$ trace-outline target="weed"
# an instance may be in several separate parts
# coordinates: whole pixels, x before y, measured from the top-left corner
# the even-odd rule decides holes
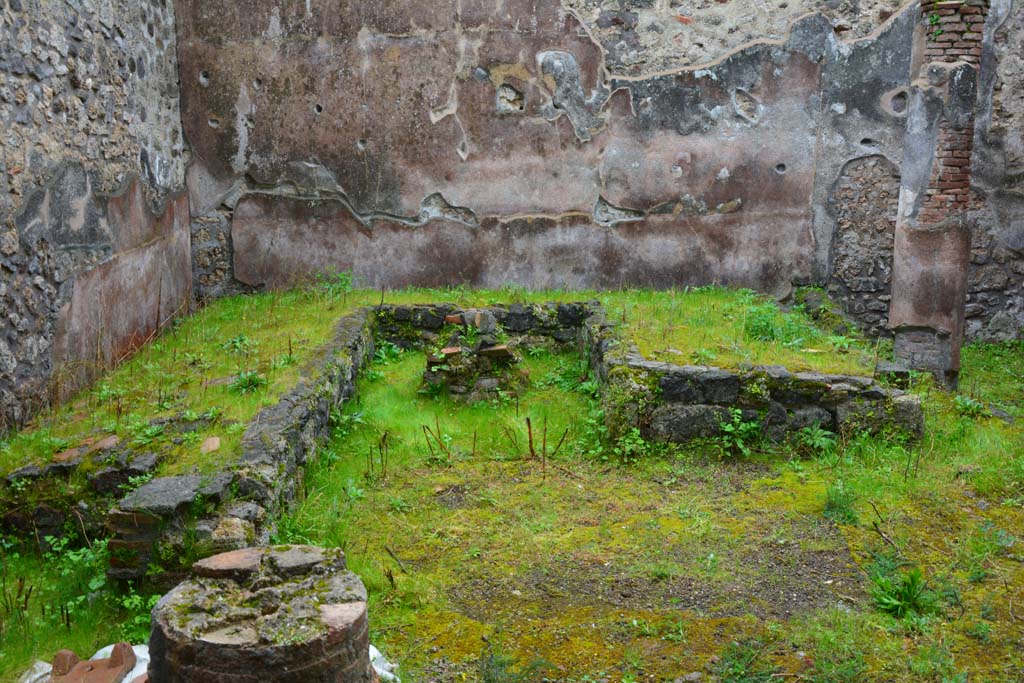
[[[855,493],[842,480],[838,480],[827,488],[823,515],[827,518],[840,523],[855,525],[859,519],[853,506],[857,498]]]
[[[365,489],[359,488],[353,480],[349,479],[345,487],[344,492],[347,500],[351,503],[358,502],[366,497],[366,493]]]
[[[720,424],[721,433],[718,439],[720,446],[720,450],[723,455],[741,455],[748,458],[752,453],[753,448],[760,439],[761,427],[757,422],[744,420],[742,411],[737,408],[730,408],[731,420]]]
[[[515,660],[506,654],[499,648],[488,642],[476,663],[476,668],[480,683],[535,683],[543,672],[551,667],[543,661],[535,661],[521,668],[517,666]]]
[[[778,669],[766,662],[764,657],[766,646],[754,639],[730,643],[715,666],[714,671],[722,683],[768,683],[774,680],[774,675],[778,673]]]
[[[650,454],[651,450],[651,446],[643,437],[638,428],[632,428],[617,440],[612,449],[613,452],[618,462],[623,465],[629,465],[637,462]]]
[[[804,427],[796,433],[795,440],[799,450],[812,456],[822,456],[830,454],[835,450],[837,443],[834,433],[822,428],[818,423]]]
[[[412,505],[400,496],[389,497],[389,505],[391,510],[399,514],[404,514],[410,512],[412,509]]]
[[[374,355],[374,362],[381,364],[387,364],[395,361],[399,359],[403,353],[403,349],[393,343],[386,340],[382,340],[376,344]]]
[[[927,643],[919,648],[915,656],[910,659],[909,664],[910,671],[917,676],[930,678],[934,680],[940,680],[944,683],[953,683],[962,680],[966,683],[966,678],[960,679],[954,669],[954,661],[952,655],[947,647],[941,643]]]
[[[160,438],[164,434],[166,427],[164,424],[139,424],[133,431],[132,445],[136,447],[144,447],[151,444]]]
[[[996,558],[1006,553],[1015,544],[1016,539],[1013,535],[985,520],[960,544],[958,562],[968,573],[968,579],[973,582],[983,581],[988,576],[990,567]]]
[[[126,642],[131,643],[147,642],[150,635],[151,625],[151,612],[160,599],[160,595],[143,595],[137,592],[133,587],[129,586],[128,592],[116,598],[117,605],[128,615],[120,625],[120,639]]]
[[[876,575],[872,577],[871,594],[877,608],[881,611],[900,619],[912,614],[927,616],[939,612],[938,596],[928,588],[920,568],[914,567],[897,576]]]
[[[344,297],[353,291],[353,277],[351,271],[326,271],[317,274],[315,280],[315,287],[318,292],[323,294],[330,300],[334,302]]]
[[[984,404],[977,400],[967,395],[959,394],[953,400],[955,410],[962,416],[972,418],[979,417],[985,415],[987,411]]]
[[[680,575],[682,570],[680,566],[674,562],[664,561],[657,561],[650,565],[647,573],[650,579],[655,582],[664,581]]]
[[[992,632],[992,628],[990,624],[983,621],[970,624],[966,630],[967,635],[983,644],[988,644],[991,640]]]
[[[690,355],[694,362],[703,365],[711,365],[717,360],[717,354],[710,350],[705,348],[699,348]]]
[[[229,386],[232,391],[236,393],[243,394],[252,393],[265,388],[268,384],[267,378],[263,375],[256,371],[242,371],[233,378]]]
[[[239,354],[248,354],[252,349],[254,344],[252,340],[244,334],[240,334],[225,341],[221,346],[222,349]]]
[[[276,370],[280,370],[294,366],[299,362],[298,356],[293,353],[289,352],[276,356],[271,362],[271,369]]]

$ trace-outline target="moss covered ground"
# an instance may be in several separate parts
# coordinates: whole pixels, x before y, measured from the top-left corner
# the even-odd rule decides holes
[[[373,642],[401,664],[405,683],[466,681],[665,682],[694,673],[724,681],[1018,681],[1024,664],[1024,348],[1019,343],[966,347],[960,394],[947,394],[919,377],[912,388],[925,398],[929,432],[920,443],[860,433],[836,439],[810,430],[784,444],[755,443],[750,457],[735,457],[715,441],[678,448],[652,447],[633,433],[609,443],[591,379],[573,354],[546,348],[525,355],[530,384],[524,395],[468,406],[421,388],[424,354],[384,348],[360,381],[358,398],[336,417],[333,437],[310,466],[302,501],[279,525],[278,540],[343,547],[370,590]],[[105,433],[165,452],[164,473],[202,470],[214,458],[233,458],[244,422],[292,386],[346,311],[381,302],[380,293],[328,286],[221,300],[178,324],[75,401],[0,443],[0,473]],[[385,293],[386,303],[451,301],[466,306],[523,301],[599,299],[646,355],[675,362],[731,366],[752,362],[865,375],[884,347],[818,330],[801,311],[785,312],[748,292],[707,289],[662,293],[485,292],[455,289]],[[147,597],[102,583],[103,543],[80,538],[42,558],[19,539],[0,537],[0,681],[12,680],[36,658],[49,658],[61,646],[85,653],[123,637],[140,638],[146,624]],[[192,435],[149,431],[157,420],[213,411],[213,419],[195,421]],[[250,393],[232,390],[232,382],[245,371],[267,379]],[[215,456],[201,456],[199,446],[212,435],[223,439]]]
[[[809,432],[786,444],[761,444],[751,458],[725,458],[715,443],[673,450],[634,443],[600,444],[598,408],[575,359],[552,354],[527,359],[533,388],[518,400],[468,407],[419,391],[424,356],[408,353],[376,364],[309,477],[306,498],[281,526],[281,540],[341,546],[371,591],[373,641],[404,666],[405,681],[671,681],[694,672],[728,681],[1017,681],[1024,665],[1024,476],[1024,437],[1019,423],[988,416],[921,381],[930,414],[929,434],[921,444],[853,433],[837,443]],[[1024,352],[1017,345],[968,348],[964,382],[980,405],[1024,417]],[[535,428],[547,418],[547,445],[569,430],[559,454],[543,459]],[[390,444],[386,473],[378,463],[383,435]],[[531,418],[537,455],[531,456],[524,425]],[[447,450],[427,440],[438,432]]]

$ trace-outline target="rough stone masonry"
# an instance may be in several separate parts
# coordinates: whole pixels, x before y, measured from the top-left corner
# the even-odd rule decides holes
[[[188,310],[191,294],[188,200],[182,192],[187,155],[180,122],[174,5],[168,0],[2,0],[0,8],[0,429],[21,423],[46,402],[62,396],[139,345],[177,311]]]
[[[889,335],[890,307],[899,291],[897,208],[901,188],[918,181],[906,160],[920,66],[934,59],[915,47],[923,16],[917,3],[790,0],[418,0],[411,2],[367,0],[0,0],[0,420],[15,425],[129,352],[197,299],[290,284],[321,271],[351,269],[360,285],[518,284],[533,287],[681,286],[714,283],[751,287],[785,298],[796,285],[825,285],[853,319],[871,333]],[[1020,335],[1024,308],[1024,0],[992,0],[986,14],[938,15],[951,51],[971,49],[976,60],[975,94],[962,101],[975,122],[948,134],[971,137],[970,172],[955,207],[963,216],[957,263],[965,274],[962,331],[965,338],[1008,338]]]

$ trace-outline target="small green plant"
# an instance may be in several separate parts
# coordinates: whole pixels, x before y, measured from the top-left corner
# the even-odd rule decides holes
[[[723,455],[741,455],[745,457],[750,456],[756,443],[760,438],[761,427],[757,422],[744,420],[742,411],[737,408],[730,408],[730,421],[720,423],[721,433],[719,437],[720,449]]]
[[[981,643],[986,644],[990,642],[992,638],[992,628],[990,624],[983,621],[971,623],[966,630],[967,635]]]
[[[651,564],[646,572],[652,581],[659,582],[671,579],[681,574],[681,569],[678,564],[668,561],[658,561]]]
[[[778,669],[765,661],[764,654],[767,647],[755,639],[730,643],[714,668],[714,672],[721,683],[768,683],[774,680]]]
[[[366,497],[366,493],[365,489],[358,487],[352,479],[348,479],[344,492],[346,498],[351,504],[362,500]]]
[[[365,423],[364,414],[361,412],[343,412],[337,409],[331,411],[329,418],[329,425],[333,432],[334,438],[342,438],[348,435],[357,428]]]
[[[488,641],[476,664],[476,668],[480,683],[534,683],[542,679],[541,674],[551,667],[543,661],[534,661],[523,667],[518,667],[513,658]]]
[[[993,559],[1006,553],[1016,542],[1016,538],[1008,532],[997,527],[989,521],[985,521],[965,539],[961,545],[959,553],[959,562],[968,572],[968,580],[975,584],[985,580],[989,573],[988,569]]]
[[[954,409],[962,416],[972,418],[979,417],[985,415],[987,411],[983,403],[969,396],[959,394],[954,399]]]
[[[335,301],[345,296],[353,291],[353,277],[351,271],[322,272],[316,275],[316,290],[325,295],[331,300]]]
[[[222,349],[228,351],[239,354],[246,354],[252,349],[253,343],[251,339],[244,334],[240,334],[225,341],[221,346]]]
[[[634,427],[629,430],[619,438],[613,446],[612,451],[619,463],[623,465],[627,465],[635,463],[650,454],[651,446],[642,436],[639,429]]]
[[[811,455],[818,456],[830,454],[835,450],[837,443],[835,434],[823,428],[817,423],[804,427],[796,433],[795,438],[798,449]]]
[[[243,371],[236,375],[232,380],[229,386],[232,392],[242,394],[252,393],[267,387],[268,379],[257,371]]]
[[[855,340],[849,337],[842,335],[830,335],[827,340],[833,349],[842,352],[846,352],[855,346]]]
[[[148,424],[142,423],[135,426],[132,432],[132,445],[136,447],[144,447],[150,445],[161,437],[164,433],[166,428],[164,424]]]
[[[714,363],[718,356],[711,350],[704,348],[700,348],[692,353],[692,358],[694,362],[703,365],[710,365]]]
[[[926,616],[934,614],[939,611],[938,596],[928,588],[920,568],[914,567],[898,575],[877,575],[872,577],[871,594],[877,608],[881,611],[900,619],[912,614]]]
[[[839,523],[850,524],[856,524],[858,520],[857,514],[853,507],[857,497],[855,493],[842,480],[838,480],[827,488],[825,504],[823,513],[825,517]]]
[[[279,370],[294,366],[298,363],[298,358],[294,353],[289,352],[276,356],[271,362],[271,368],[274,370]]]
[[[404,514],[410,512],[412,509],[412,505],[400,496],[393,496],[388,499],[390,509],[399,514]]]
[[[161,595],[143,595],[137,592],[133,587],[129,586],[128,592],[115,598],[118,606],[127,613],[120,626],[120,635],[122,640],[131,643],[145,642],[149,639],[151,624],[151,613]]]
[[[783,312],[772,302],[764,302],[750,305],[746,312],[744,324],[744,337],[749,340],[779,344],[787,348],[798,348],[810,341],[822,341],[824,335],[799,311]]]
[[[955,671],[953,658],[952,654],[946,646],[940,642],[933,642],[922,645],[917,652],[909,661],[909,670],[920,678],[917,680],[939,680],[943,683],[967,683],[966,675],[962,676]]]
[[[386,340],[381,340],[376,346],[374,354],[374,362],[382,364],[387,364],[396,361],[402,357],[403,349],[395,344]]]
[[[661,639],[673,643],[687,643],[686,627],[686,623],[681,619],[677,619],[663,627]]]

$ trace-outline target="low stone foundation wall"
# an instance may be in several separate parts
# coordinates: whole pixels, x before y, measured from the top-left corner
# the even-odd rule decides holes
[[[924,428],[922,408],[918,397],[898,390],[885,388],[870,378],[809,372],[792,373],[780,366],[759,366],[733,371],[710,367],[674,365],[649,361],[630,355],[622,362],[616,362],[609,368],[610,392],[625,394],[626,413],[647,438],[661,442],[684,442],[692,439],[721,436],[724,426],[736,420],[733,410],[739,410],[738,420],[760,423],[763,436],[777,441],[788,433],[814,426],[835,432],[850,433],[865,430],[873,432],[895,429],[919,438]]]
[[[550,338],[561,343],[572,343],[589,358],[591,370],[604,386],[606,412],[614,432],[636,426],[649,441],[678,442],[721,435],[723,425],[733,421],[732,409],[740,410],[740,420],[760,423],[764,435],[774,439],[813,425],[836,432],[900,430],[916,437],[924,430],[922,406],[916,396],[885,387],[868,377],[803,372],[795,374],[780,366],[755,367],[733,370],[710,367],[673,365],[644,359],[635,347],[629,347],[618,335],[598,302],[521,304],[464,310],[450,305],[384,307],[378,310],[378,334],[393,342],[406,345],[433,342],[446,324],[472,324],[484,314],[490,316],[509,334]]]
[[[110,576],[120,579],[135,579],[155,571],[172,573],[198,557],[268,542],[278,515],[289,505],[302,483],[304,465],[328,433],[331,412],[339,407],[355,392],[355,381],[363,364],[373,353],[373,339],[367,310],[342,318],[333,341],[303,380],[277,403],[261,411],[244,432],[240,458],[225,471],[210,477],[184,476],[155,478],[120,501],[108,515],[111,557]]]

